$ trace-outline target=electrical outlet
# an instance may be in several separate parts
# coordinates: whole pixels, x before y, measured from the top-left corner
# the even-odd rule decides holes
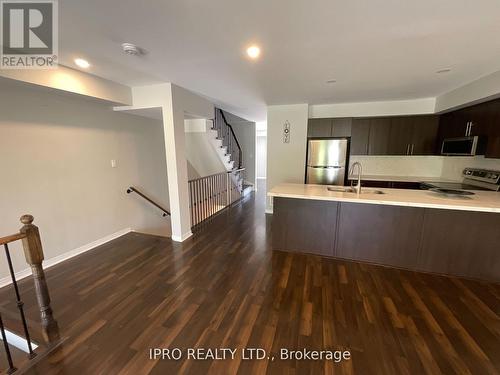
[[[112,168],[116,168],[117,167],[117,163],[115,159],[112,159],[111,162],[111,166]]]

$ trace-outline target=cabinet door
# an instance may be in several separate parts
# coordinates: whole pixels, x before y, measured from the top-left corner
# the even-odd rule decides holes
[[[500,225],[500,215],[493,213],[461,211],[451,210],[425,209],[425,217],[423,227],[421,250],[419,256],[418,269],[423,271],[440,273],[498,281],[500,278],[499,274],[500,264],[500,253],[497,248],[500,241],[500,233],[498,229]]]
[[[351,135],[352,118],[337,118],[332,120],[332,136],[335,137],[350,137]]]
[[[317,200],[286,198],[274,197],[274,211],[272,222],[273,249],[286,251],[310,253],[326,256],[333,256],[337,219],[338,203]]]
[[[488,113],[487,118],[488,127],[487,128],[487,146],[485,156],[488,158],[500,158],[500,100],[496,100],[488,103],[487,112]]]
[[[492,115],[490,112],[492,108],[491,107],[491,102],[487,102],[468,108],[466,113],[469,115],[470,127],[470,136],[476,136],[487,137],[489,131],[489,127]]]
[[[369,140],[368,155],[387,155],[389,151],[389,141],[391,126],[391,122],[390,118],[375,118],[370,120],[370,127]]]
[[[351,155],[368,155],[368,149],[370,126],[370,119],[353,119],[351,129],[351,142],[350,151]]]
[[[417,263],[424,209],[418,208],[341,202],[340,207],[340,212],[338,224],[338,235],[335,252],[337,257],[371,262],[405,268],[414,268]]]
[[[396,117],[391,119],[391,124],[389,140],[388,153],[390,155],[408,155],[410,150],[410,144],[412,140],[412,130],[413,126],[412,117]]]
[[[453,137],[463,137],[467,136],[468,123],[472,120],[472,113],[469,107],[459,110],[454,113],[453,132]]]
[[[460,137],[464,136],[464,130],[455,125],[456,112],[450,112],[440,116],[439,123],[438,137],[438,141],[436,147],[436,154],[441,154],[441,151],[443,140],[447,138]]]
[[[439,118],[436,116],[415,116],[413,119],[410,153],[412,155],[430,155],[434,154],[436,147],[439,124]]]
[[[332,137],[332,119],[309,119],[308,124],[308,137]]]

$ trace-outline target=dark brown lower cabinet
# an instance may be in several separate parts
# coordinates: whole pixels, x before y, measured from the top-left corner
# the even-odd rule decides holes
[[[278,250],[304,252],[327,256],[334,256],[334,243],[336,228],[338,203],[325,201],[300,199],[282,198],[274,198],[273,211],[273,249]]]
[[[414,229],[422,227],[423,219],[423,210],[419,208],[413,208],[397,206],[378,205],[359,203],[341,203],[340,210],[336,251],[336,256],[343,258],[359,260],[406,268],[412,268],[417,262],[418,250],[420,238],[420,232]]]
[[[273,241],[273,249],[308,253],[374,263],[419,271],[460,276],[491,281],[500,282],[500,214],[468,211],[421,208],[360,203],[350,203],[288,198],[274,198],[274,214],[272,219]]]
[[[491,280],[500,280],[500,214],[449,210],[426,209],[422,237],[422,248],[418,264],[418,269],[425,271]]]

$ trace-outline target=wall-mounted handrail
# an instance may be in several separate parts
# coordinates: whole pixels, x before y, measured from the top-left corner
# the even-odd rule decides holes
[[[163,217],[170,216],[171,216],[171,214],[168,210],[164,208],[160,205],[144,194],[140,191],[133,187],[129,187],[127,190],[127,194],[129,194],[133,192],[135,193],[162,211],[163,211]]]

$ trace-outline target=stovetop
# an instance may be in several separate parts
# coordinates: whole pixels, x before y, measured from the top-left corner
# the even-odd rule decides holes
[[[433,188],[451,189],[460,190],[465,190],[500,191],[500,171],[496,171],[473,168],[465,168],[462,173],[464,180],[461,182],[423,182],[421,187],[430,189]]]
[[[492,190],[490,189],[489,189],[464,183],[458,183],[460,182],[455,183],[451,182],[423,182],[424,185],[429,188],[437,188],[461,190],[479,190],[483,191]]]

